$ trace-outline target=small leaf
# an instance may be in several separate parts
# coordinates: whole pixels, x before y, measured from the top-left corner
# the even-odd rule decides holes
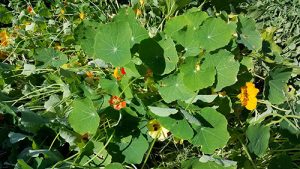
[[[28,76],[35,73],[36,68],[35,65],[29,64],[24,64],[24,68],[21,74]]]
[[[198,95],[195,97],[189,99],[184,102],[187,103],[194,103],[198,101],[199,100],[203,102],[210,103],[214,101],[218,96],[219,95],[216,94],[212,95]]]
[[[40,49],[36,49],[36,55],[34,56],[36,60],[43,63],[44,64],[40,67],[45,67],[52,66],[56,68],[57,68],[64,64],[68,62],[68,59],[66,55],[59,51],[57,51],[51,48],[38,48]]]
[[[273,104],[280,104],[286,101],[285,88],[285,87],[287,83],[290,78],[292,71],[291,69],[283,68],[278,67],[271,71],[270,74],[269,79],[268,77],[267,81],[269,85],[268,97],[269,101]]]
[[[248,126],[246,133],[248,140],[249,138],[249,142],[248,146],[249,150],[257,155],[257,156],[262,157],[266,151],[268,147],[270,135],[270,127],[268,126],[264,126],[260,124],[255,124],[257,125],[252,125]]]
[[[9,138],[11,143],[13,144],[25,139],[25,138],[29,137],[28,136],[21,133],[18,133],[10,132],[8,135]]]
[[[100,120],[100,119],[93,105],[93,103],[90,99],[86,98],[87,99],[75,100],[72,105],[73,109],[70,113],[68,119],[69,122],[72,128],[78,133],[82,135],[87,133],[91,134],[95,134],[97,130]]]
[[[153,113],[158,116],[162,117],[166,117],[172,114],[176,114],[178,111],[179,110],[168,108],[164,108],[158,107],[148,106],[148,107],[152,113]]]

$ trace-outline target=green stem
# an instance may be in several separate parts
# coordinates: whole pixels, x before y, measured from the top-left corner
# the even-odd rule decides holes
[[[58,138],[60,134],[60,132],[58,132],[56,136],[53,140],[48,150],[52,150],[51,149],[54,144],[54,143]]]
[[[156,143],[157,137],[154,139],[153,140],[150,147],[149,151],[148,151],[142,166],[141,169],[143,169],[147,161],[154,146],[155,141]]]
[[[62,164],[62,163],[67,161],[73,158],[79,154],[79,152],[77,152],[77,153],[69,157],[62,161],[57,162],[56,164],[51,167],[51,169],[53,169],[58,165]]]
[[[250,153],[249,153],[247,148],[240,139],[240,138],[237,137],[237,138],[242,145],[243,149],[244,150],[246,154],[254,169],[258,169],[257,168],[254,162],[253,161],[252,157],[251,157]]]
[[[115,131],[114,131],[109,138],[106,143],[96,154],[96,155],[93,156],[90,160],[83,164],[83,166],[85,166],[92,161],[98,156],[102,153],[102,152],[107,146],[113,137]]]

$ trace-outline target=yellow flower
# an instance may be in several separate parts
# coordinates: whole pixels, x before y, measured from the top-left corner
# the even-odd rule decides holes
[[[150,121],[149,121],[147,126],[149,131],[148,130],[148,134],[154,139],[156,138],[160,141],[164,141],[168,136],[169,132],[169,130],[168,130],[159,124],[158,120],[154,119]]]
[[[8,46],[9,43],[8,42],[9,37],[6,31],[7,30],[4,30],[0,32],[0,45],[5,47]]]
[[[79,16],[82,21],[85,17],[85,13],[84,12],[80,12]]]
[[[258,94],[259,90],[260,89],[255,88],[255,85],[251,82],[247,82],[246,85],[241,87],[241,93],[237,96],[240,100],[243,107],[244,106],[249,110],[254,110],[256,108],[257,104],[257,100],[256,95]]]
[[[144,0],[139,0],[140,5],[143,6],[144,6],[145,2]]]

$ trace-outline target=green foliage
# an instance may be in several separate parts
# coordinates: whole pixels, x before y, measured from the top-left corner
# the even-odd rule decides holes
[[[250,125],[247,129],[246,133],[248,140],[249,138],[249,142],[248,146],[250,151],[254,153],[258,156],[263,156],[268,147],[269,140],[270,136],[270,128],[267,126],[265,126],[258,124],[254,125]]]
[[[260,32],[256,23],[249,15],[236,13],[235,9],[239,1],[177,1],[173,0],[161,1],[142,1],[132,0],[130,4],[116,1],[44,1],[26,1],[10,0],[5,8],[1,6],[1,23],[0,68],[0,168],[143,168],[268,168],[282,168],[282,161],[286,159],[286,166],[299,167],[299,94],[299,83],[297,79],[300,69],[292,60],[282,57],[280,48],[273,40],[274,29],[267,29]],[[245,107],[249,104],[254,104],[254,110],[250,111]]]
[[[87,98],[83,100],[75,100],[73,104],[72,105],[73,109],[70,113],[68,117],[68,120],[73,129],[80,134],[82,134],[82,135],[87,133],[90,134],[95,134],[97,130],[100,120],[95,108],[94,109],[93,102]]]

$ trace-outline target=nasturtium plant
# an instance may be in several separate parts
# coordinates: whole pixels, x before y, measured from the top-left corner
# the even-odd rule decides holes
[[[257,20],[247,13],[247,5],[251,1],[198,1],[182,0],[150,1],[142,0],[120,1],[103,0],[99,1],[35,1],[3,0],[0,4],[0,168],[129,168],[209,168],[224,169],[247,168],[299,168],[299,161],[300,107],[299,61],[291,51],[297,52],[299,37],[297,33],[297,24],[292,24],[294,34],[283,35],[291,38],[284,42],[274,41],[282,30],[274,27],[263,27],[255,22],[278,22],[265,20],[264,12],[256,14],[262,15],[261,20]],[[279,17],[289,12],[284,8],[275,10]]]
[[[227,121],[225,117],[221,114],[212,108],[203,108],[199,113],[195,115],[196,119],[197,117],[201,123],[200,127],[194,125],[193,127],[196,132],[194,136],[191,140],[192,144],[201,146],[201,151],[202,151],[209,154],[213,153],[217,148],[221,148],[226,145],[226,144],[229,139],[229,134],[227,130]]]
[[[73,103],[73,109],[70,113],[68,117],[68,120],[73,129],[80,134],[95,134],[97,130],[97,129],[100,119],[97,113],[92,101],[90,99],[86,98],[87,99],[75,100]]]

